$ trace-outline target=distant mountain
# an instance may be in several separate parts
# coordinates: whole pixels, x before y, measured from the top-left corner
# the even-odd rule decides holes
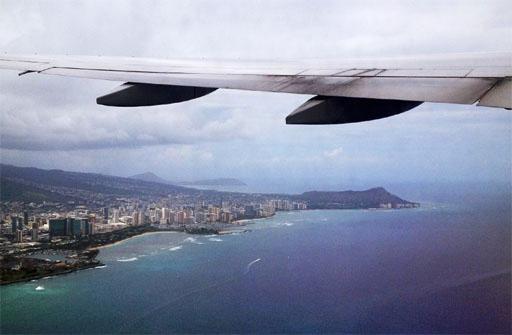
[[[165,184],[173,184],[173,183],[167,180],[162,178],[151,172],[144,172],[146,173],[137,174],[129,177],[129,178],[134,179],[140,180],[148,182],[153,182]]]
[[[404,200],[395,195],[390,193],[382,187],[378,187],[362,191],[352,191],[330,192],[314,191],[308,192],[295,196],[296,200],[306,201],[310,209],[347,209],[370,208],[389,207],[393,208],[408,207],[415,207],[419,206],[418,204]]]
[[[101,202],[106,199],[122,197],[136,197],[140,198],[181,194],[196,194],[198,190],[180,186],[120,177],[91,173],[82,173],[57,170],[46,170],[29,167],[22,167],[0,164],[0,201],[14,201],[37,202],[45,201],[54,202],[72,201],[87,202]]]
[[[233,178],[219,178],[215,179],[211,179],[201,180],[189,182],[183,182],[179,183],[182,185],[197,186],[247,186],[247,184],[240,180]]]
[[[359,191],[324,192],[320,191],[305,192],[299,195],[275,194],[271,195],[221,192],[176,186],[153,174],[148,173],[140,175],[136,178],[127,178],[91,173],[82,173],[57,170],[47,170],[0,164],[0,202],[15,201],[40,203],[44,201],[76,204],[90,204],[96,206],[101,206],[106,203],[123,202],[125,198],[134,198],[151,201],[155,199],[171,196],[188,197],[192,200],[203,199],[209,199],[216,203],[231,197],[249,203],[256,200],[269,199],[277,199],[306,202],[310,209],[349,209],[418,207],[418,204],[404,200],[380,187]],[[245,185],[242,181],[231,178],[196,181],[187,185],[209,186],[220,185]]]
[[[36,187],[5,178],[1,177],[0,180],[0,201],[12,201],[31,202],[40,203],[45,201],[48,202],[64,202],[75,199],[44,189]]]

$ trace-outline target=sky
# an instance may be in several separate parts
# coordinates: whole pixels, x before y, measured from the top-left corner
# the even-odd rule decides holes
[[[15,71],[1,71],[0,76],[0,151],[2,163],[124,176],[150,171],[171,181],[226,177],[238,178],[250,184],[294,186],[299,189],[360,187],[390,183],[485,182],[511,183],[512,112],[501,109],[441,104],[424,104],[412,111],[385,119],[356,124],[320,126],[285,125],[285,116],[312,96],[229,90],[220,90],[199,99],[172,105],[136,108],[116,108],[97,105],[94,100],[122,83],[30,74],[19,77]],[[508,1],[105,1],[38,1],[0,0],[0,52],[28,54],[56,54],[217,59],[323,59],[330,60],[359,57],[387,57],[408,55],[512,50],[512,7]]]

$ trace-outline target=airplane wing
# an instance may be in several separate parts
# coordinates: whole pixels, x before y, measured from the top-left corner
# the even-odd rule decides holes
[[[268,62],[264,61],[245,62],[237,61],[175,60],[91,56],[30,56],[0,55],[0,68],[18,70],[23,74],[32,73],[110,80],[124,82],[118,89],[97,99],[98,104],[113,106],[145,106],[174,103],[194,99],[207,94],[219,88],[315,95],[312,99],[300,106],[287,117],[287,124],[325,124],[357,122],[381,118],[407,111],[424,102],[467,104],[512,109],[512,53],[477,53],[473,54],[455,54],[436,56],[386,59],[351,59],[335,61]]]

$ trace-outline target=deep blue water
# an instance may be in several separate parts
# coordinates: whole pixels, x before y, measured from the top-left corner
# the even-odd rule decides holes
[[[309,211],[282,213],[249,226],[252,232],[226,236],[192,236],[179,233],[162,233],[139,236],[101,250],[99,258],[108,266],[53,278],[1,287],[1,333],[243,333],[247,332],[268,333],[355,333],[501,333],[510,331],[511,214],[509,198],[485,199],[467,203],[426,205],[420,209],[389,211]],[[45,290],[34,290],[41,285]]]

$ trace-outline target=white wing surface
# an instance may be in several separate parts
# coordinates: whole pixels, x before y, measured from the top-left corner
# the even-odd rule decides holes
[[[119,81],[125,83],[116,91],[98,99],[98,103],[115,106],[143,106],[178,102],[193,99],[209,93],[218,88],[317,95],[300,107],[287,118],[287,123],[319,124],[356,122],[379,118],[399,113],[414,107],[423,102],[471,104],[512,109],[512,53],[478,53],[387,59],[352,59],[336,61],[255,62],[188,60],[169,60],[134,58],[74,56],[28,56],[0,55],[0,68],[18,70],[22,73],[33,73]]]

